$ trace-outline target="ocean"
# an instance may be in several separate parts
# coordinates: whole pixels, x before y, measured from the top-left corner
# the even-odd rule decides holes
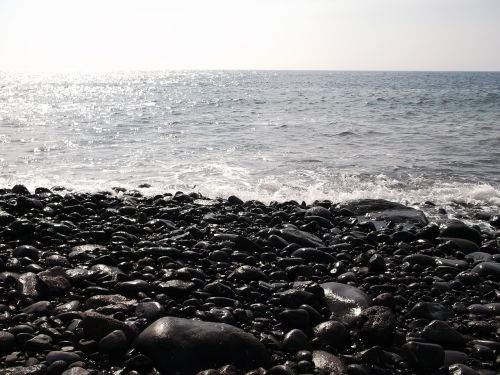
[[[22,183],[30,188],[59,186],[80,191],[100,191],[119,186],[149,194],[180,191],[195,191],[212,198],[236,195],[243,199],[307,201],[327,199],[337,202],[358,198],[381,198],[411,204],[429,201],[447,208],[472,205],[497,212],[500,205],[500,73],[404,72],[252,71],[175,71],[97,74],[59,74],[45,75],[0,73],[0,188]],[[143,183],[152,186],[139,188]]]

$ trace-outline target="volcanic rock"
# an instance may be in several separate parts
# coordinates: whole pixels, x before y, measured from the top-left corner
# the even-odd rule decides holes
[[[190,375],[202,370],[232,364],[244,370],[250,370],[261,366],[268,367],[270,360],[264,346],[253,336],[235,327],[221,323],[206,322],[170,317],[166,317],[158,320],[145,329],[137,338],[134,345],[137,349],[152,359],[159,370],[167,374],[174,373]]]
[[[324,299],[329,309],[337,318],[337,319],[343,323],[349,323],[358,317],[365,308],[369,307],[371,300],[364,292],[357,288],[352,286],[335,282],[321,284],[321,286],[324,290]]]

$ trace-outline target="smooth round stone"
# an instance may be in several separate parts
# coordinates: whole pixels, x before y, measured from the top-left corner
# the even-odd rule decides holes
[[[139,280],[134,280],[116,283],[114,287],[115,290],[120,293],[132,295],[141,292],[146,292],[150,291],[150,287],[149,283],[144,280],[143,280],[137,279]]]
[[[98,341],[108,334],[115,330],[122,330],[127,336],[129,340],[132,340],[137,334],[135,326],[130,326],[121,321],[105,315],[89,311],[84,314],[81,324],[81,328],[83,329],[84,338]]]
[[[457,259],[451,258],[447,258],[435,257],[434,259],[437,266],[443,266],[455,268],[467,268],[469,264],[465,261]]]
[[[290,307],[295,308],[300,306],[300,305],[309,303],[310,301],[314,301],[315,295],[312,293],[305,290],[297,289],[289,289],[282,292],[279,296],[281,304],[286,307]]]
[[[479,284],[481,280],[479,275],[474,272],[464,271],[457,274],[456,278],[461,282],[466,285],[474,285]]]
[[[324,245],[323,241],[316,236],[308,232],[307,232],[292,228],[281,229],[279,235],[287,241],[291,243],[295,243],[302,246],[309,247],[323,247]]]
[[[57,296],[64,295],[72,286],[69,280],[68,280],[64,271],[61,267],[57,267],[41,272],[37,275],[42,287],[45,294],[52,296]]]
[[[451,327],[445,322],[438,320],[434,320],[425,327],[422,331],[422,335],[429,341],[433,343],[439,344],[446,348],[447,347],[460,347],[465,345],[466,340],[461,334]]]
[[[468,357],[466,353],[460,351],[450,350],[445,350],[445,357],[443,365],[445,366],[449,366],[453,364],[461,363],[465,363],[468,359]]]
[[[244,202],[239,197],[232,195],[227,198],[228,203],[230,203],[232,205],[242,205]]]
[[[318,216],[328,220],[331,219],[332,215],[330,211],[326,208],[321,206],[313,206],[306,211],[305,215],[308,216]]]
[[[237,236],[234,240],[235,245],[235,249],[239,250],[240,251],[252,253],[262,253],[263,250],[261,246],[259,245],[254,241],[249,238],[242,236]]]
[[[482,239],[481,235],[476,229],[469,227],[465,224],[459,221],[455,221],[450,223],[441,231],[440,236],[445,237],[463,239],[471,241],[477,244],[477,245],[481,245]]]
[[[205,285],[204,290],[205,292],[209,293],[214,296],[233,298],[235,297],[235,293],[231,287],[221,282],[217,281],[213,282]]]
[[[21,258],[25,257],[29,258],[33,260],[37,260],[39,258],[41,251],[38,249],[32,246],[28,245],[17,246],[12,252],[12,255],[17,258]]]
[[[69,364],[64,361],[54,361],[56,362],[52,362],[47,368],[47,374],[52,375],[58,375],[62,373],[63,371],[67,369],[68,365]]]
[[[33,350],[33,351],[50,349],[52,346],[53,341],[51,337],[47,335],[43,334],[39,334],[28,340],[24,343],[24,347],[28,350]]]
[[[424,254],[413,254],[407,256],[403,258],[403,262],[407,262],[411,264],[416,264],[420,265],[424,267],[432,267],[436,265],[434,257]]]
[[[345,325],[337,321],[326,321],[319,324],[313,328],[313,336],[314,334],[313,342],[321,348],[325,349],[332,348],[338,350],[342,350],[349,346],[350,340],[350,335]]]
[[[153,320],[160,317],[163,313],[164,309],[160,303],[156,302],[143,302],[138,304],[135,310],[135,313],[138,318],[142,318],[150,320]]]
[[[250,370],[259,367],[267,368],[271,363],[264,345],[252,335],[240,329],[227,324],[191,320],[182,318],[166,317],[158,320],[145,329],[137,338],[134,343],[135,348],[151,359],[159,371],[166,373],[178,373],[194,374],[205,369],[216,368],[229,364],[233,364],[244,370]]]
[[[19,195],[30,195],[30,191],[27,188],[27,187],[21,184],[15,184],[11,189],[12,193]]]
[[[76,300],[74,300],[59,305],[54,308],[54,311],[57,313],[63,313],[72,311],[76,311],[80,308],[81,304],[80,301]]]
[[[90,373],[89,371],[81,367],[73,367],[71,368],[66,370],[60,375],[89,375]]]
[[[490,261],[492,259],[492,255],[488,253],[479,251],[475,252],[473,252],[466,255],[464,259],[471,260],[475,263],[484,262]]]
[[[12,333],[4,331],[0,331],[0,353],[10,353],[13,349],[15,345],[15,337]]]
[[[495,281],[500,281],[500,263],[492,262],[483,262],[478,264],[472,269],[472,273],[473,271],[481,276],[487,276],[492,277]]]
[[[363,365],[356,364],[352,364],[348,366],[347,367],[347,375],[371,375],[371,372],[369,368]]]
[[[291,353],[295,353],[301,350],[311,350],[312,348],[311,343],[309,339],[305,333],[301,330],[297,329],[293,329],[286,334],[283,340],[282,345],[283,349]]]
[[[76,362],[81,360],[81,357],[77,353],[64,351],[50,351],[46,356],[46,361],[50,364],[57,361],[63,361],[69,364]]]
[[[385,224],[390,221],[397,223],[411,223],[425,225],[429,223],[423,212],[403,205],[395,202],[391,202],[383,199],[357,199],[342,204],[339,208],[343,208],[348,210],[358,216],[364,216],[369,218],[378,222],[382,221]]]
[[[119,305],[130,306],[135,304],[137,301],[129,299],[121,295],[117,294],[110,294],[108,295],[95,295],[89,298],[85,302],[85,306],[89,309],[94,309],[111,305]]]
[[[307,216],[303,219],[307,222],[310,223],[314,223],[324,228],[329,229],[333,228],[333,225],[329,220],[319,216]]]
[[[357,288],[352,286],[335,282],[326,283],[320,285],[324,290],[324,298],[327,305],[332,314],[334,314],[337,319],[343,323],[349,323],[356,319],[362,312],[366,308],[370,306],[371,300],[364,292]]]
[[[304,259],[306,261],[311,261],[319,263],[331,263],[335,262],[335,258],[331,255],[321,250],[313,248],[300,248],[292,253],[292,256]]]
[[[128,348],[128,342],[127,337],[123,331],[119,330],[115,330],[110,333],[104,337],[99,341],[98,346],[100,352],[112,355],[117,355],[125,352]]]
[[[402,346],[402,354],[413,369],[424,372],[430,373],[438,369],[444,363],[445,354],[443,349],[440,345],[411,341]]]
[[[478,375],[480,374],[473,369],[463,364],[453,364],[448,367],[449,374],[452,375]]]
[[[250,281],[267,280],[267,277],[261,269],[253,266],[245,265],[236,269],[234,273],[235,278],[241,280],[246,281]]]
[[[328,352],[319,350],[313,351],[313,356],[312,360],[316,368],[320,369],[320,370],[324,371],[330,375],[342,375],[345,371],[345,367],[342,361],[336,356]]]
[[[453,316],[453,312],[445,306],[441,304],[432,302],[419,302],[413,306],[407,315],[408,317],[428,319],[429,320],[440,320],[444,321]]]
[[[295,373],[293,370],[288,367],[284,365],[276,365],[265,371],[264,375],[294,375]]]
[[[382,273],[386,271],[387,267],[384,259],[381,255],[377,254],[375,254],[369,259],[368,264],[368,268],[370,272],[378,273]]]
[[[304,309],[285,309],[278,315],[278,319],[287,326],[293,328],[304,329],[304,330],[308,329],[310,322],[310,317],[308,312]]]
[[[479,251],[479,247],[478,244],[472,241],[467,239],[457,238],[442,237],[438,237],[439,240],[444,241],[449,241],[461,251],[467,254],[470,253]]]

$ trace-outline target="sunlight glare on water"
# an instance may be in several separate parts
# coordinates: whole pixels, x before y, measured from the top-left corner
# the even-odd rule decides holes
[[[30,187],[59,185],[85,191],[109,189],[114,186],[134,188],[145,182],[153,186],[145,192],[198,191],[210,197],[237,194],[244,198],[265,201],[291,199],[301,200],[330,199],[337,201],[355,198],[373,197],[412,202],[429,200],[439,202],[457,201],[495,205],[500,205],[500,73],[448,73],[207,71],[203,72],[167,72],[53,75],[0,75],[0,187],[23,183]]]

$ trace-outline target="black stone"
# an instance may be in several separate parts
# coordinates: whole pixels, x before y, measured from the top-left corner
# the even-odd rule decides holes
[[[270,366],[270,360],[264,346],[253,336],[235,327],[226,324],[197,321],[179,318],[165,317],[155,322],[143,331],[137,338],[134,345],[137,349],[153,360],[157,368],[166,374],[173,373],[191,375],[204,369],[217,368],[224,365],[231,364],[244,370],[250,370],[259,367],[266,367]]]
[[[402,353],[411,367],[416,370],[426,373],[430,373],[437,370],[443,364],[445,355],[443,349],[440,345],[411,341],[402,346]]]

